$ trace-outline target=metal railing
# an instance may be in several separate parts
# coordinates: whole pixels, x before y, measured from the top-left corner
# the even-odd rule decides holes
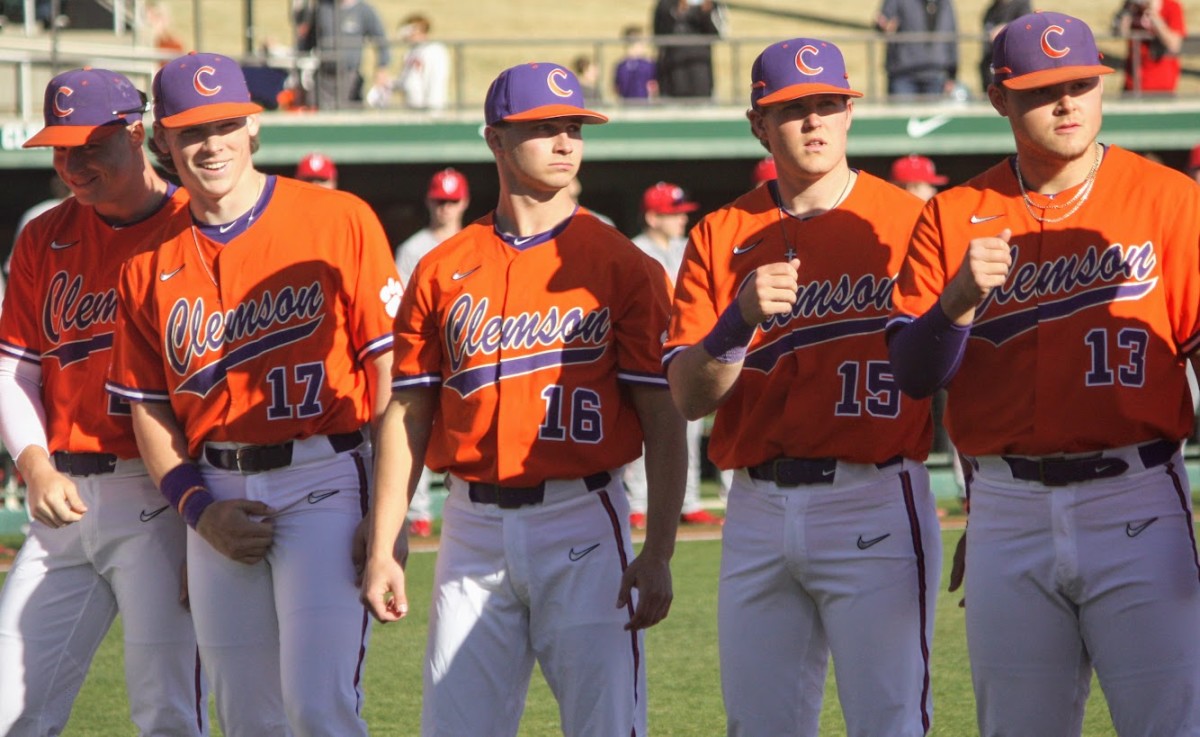
[[[775,37],[668,36],[648,38],[653,47],[710,45],[714,72],[714,94],[704,98],[665,98],[648,102],[619,100],[612,87],[612,72],[627,46],[618,38],[560,39],[447,39],[438,41],[447,47],[452,62],[446,112],[478,113],[488,85],[498,69],[539,58],[570,65],[577,56],[588,57],[599,71],[596,93],[588,102],[601,107],[643,108],[669,106],[745,108],[748,98],[750,69],[755,57],[766,46],[779,40]],[[0,70],[0,106],[0,116],[32,121],[40,117],[43,85],[56,72],[87,64],[106,67],[126,74],[145,90],[160,63],[171,56],[146,44],[137,31],[112,35],[111,41],[78,40],[69,32],[54,28],[44,35],[0,34]],[[979,34],[920,33],[884,35],[873,32],[847,32],[821,35],[843,50],[854,88],[862,90],[873,104],[886,102],[886,73],[883,67],[887,43],[901,42],[928,43],[952,41],[959,46],[959,95],[983,99],[975,68],[983,39]],[[289,48],[242,56],[243,66],[273,68],[286,71],[290,85],[310,79],[320,62],[315,52],[300,54]],[[1098,39],[1109,60],[1123,60],[1127,39],[1107,35]],[[1185,70],[1180,96],[1195,96],[1200,94],[1199,71]],[[1185,62],[1200,55],[1200,39],[1189,39],[1181,55]],[[394,57],[402,58],[407,45],[399,38],[390,39]],[[404,110],[404,100],[396,93],[387,99],[391,107]],[[921,101],[932,102],[944,99],[939,96]],[[1108,90],[1120,90],[1120,84],[1112,84]],[[130,0],[136,9],[143,0]],[[390,65],[394,73],[399,62]]]

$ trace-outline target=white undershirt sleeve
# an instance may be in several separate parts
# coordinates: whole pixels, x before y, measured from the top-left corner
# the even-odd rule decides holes
[[[45,410],[41,394],[41,365],[8,356],[0,356],[0,437],[14,461],[28,446],[37,445],[48,450]]]

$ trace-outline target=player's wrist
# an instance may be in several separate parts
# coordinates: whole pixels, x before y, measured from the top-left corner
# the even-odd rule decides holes
[[[201,472],[198,466],[189,462],[183,462],[167,472],[162,478],[159,485],[160,491],[190,527],[196,529],[202,513],[216,500],[207,489]]]
[[[727,364],[739,363],[744,360],[747,348],[753,337],[755,329],[754,325],[747,324],[742,315],[739,303],[735,300],[725,309],[712,329],[702,342],[703,349],[718,363]]]

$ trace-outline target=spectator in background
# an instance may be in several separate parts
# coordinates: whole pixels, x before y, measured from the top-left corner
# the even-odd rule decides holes
[[[326,156],[318,152],[308,154],[299,161],[293,178],[308,182],[330,189],[337,189],[337,168],[333,161]]]
[[[711,43],[692,45],[660,45],[657,68],[659,91],[663,97],[684,98],[711,98],[713,90],[712,55]],[[702,35],[717,36],[725,35],[726,25],[724,7],[713,0],[658,0],[654,14],[653,28],[656,36]]]
[[[376,68],[373,77],[373,88],[390,89],[387,67],[391,62],[390,49],[385,31],[376,9],[364,0],[306,0],[294,7],[298,51],[316,51],[319,60],[315,80],[317,109],[331,110],[361,107],[364,97],[364,80],[361,70],[364,48],[369,44],[374,45]]]
[[[752,185],[756,187],[777,178],[777,173],[775,161],[773,156],[767,156],[757,163],[752,173]]]
[[[414,14],[405,18],[399,31],[400,36],[411,45],[403,60],[396,87],[403,93],[405,106],[410,109],[431,110],[441,110],[446,107],[449,78],[449,53],[445,45],[437,41],[429,40],[430,22],[425,15]]]
[[[1174,94],[1181,72],[1179,55],[1186,32],[1183,8],[1177,0],[1126,0],[1113,19],[1113,34],[1129,38],[1125,67],[1124,91],[1137,93]],[[1136,73],[1133,62],[1136,56],[1138,63]]]
[[[673,285],[679,270],[687,243],[688,214],[698,209],[698,204],[687,199],[684,190],[675,184],[659,182],[644,191],[642,206],[644,230],[631,240],[636,246],[663,266]],[[688,461],[684,500],[680,518],[682,523],[696,525],[719,525],[724,521],[703,508],[700,501],[701,442],[705,421],[701,419],[688,422],[686,432]],[[626,465],[623,478],[630,500],[630,529],[645,529],[648,497],[648,486],[644,455]]]
[[[585,99],[598,102],[602,97],[599,90],[599,70],[591,58],[585,55],[579,55],[573,60],[571,67],[580,82]]]
[[[906,190],[924,201],[930,200],[937,192],[939,187],[944,186],[948,181],[947,177],[938,174],[934,162],[929,158],[913,154],[896,159],[892,164],[890,178],[891,183]]]
[[[982,55],[979,68],[980,72],[981,89],[986,93],[988,87],[992,82],[991,66],[993,53],[993,45],[995,37],[1008,23],[1017,18],[1032,12],[1031,0],[993,0],[985,11],[982,22],[984,38]]]
[[[953,40],[932,42],[927,40],[906,41],[888,40],[885,59],[889,96],[941,96],[950,94],[954,89],[957,74],[958,56],[957,43]],[[956,33],[957,29],[953,0],[884,0],[875,22],[877,28],[889,37],[907,33]]]
[[[614,88],[619,98],[628,101],[644,101],[657,98],[659,90],[656,75],[656,64],[649,56],[649,50],[644,31],[641,26],[631,25],[623,28],[622,35],[626,45],[625,57],[617,64],[614,74]]]
[[[417,263],[436,246],[462,229],[464,216],[469,204],[469,187],[466,178],[454,168],[447,168],[434,174],[429,183],[425,202],[429,217],[429,225],[408,238],[397,248],[396,265],[404,284],[409,284]],[[432,473],[428,468],[424,468],[418,480],[417,486],[408,508],[409,535],[420,537],[432,536],[432,506],[429,491]]]
[[[164,60],[178,56],[186,51],[183,41],[171,28],[171,19],[169,7],[164,2],[152,2],[145,7],[145,20],[146,26],[151,35],[151,42],[157,51],[161,52]]]

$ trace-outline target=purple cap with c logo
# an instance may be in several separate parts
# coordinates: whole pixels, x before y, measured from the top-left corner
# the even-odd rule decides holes
[[[997,36],[994,42],[992,67],[995,82],[1013,90],[1027,90],[1111,73],[1114,70],[1103,64],[1091,30],[1082,20],[1060,13],[1052,12],[1035,12],[1011,21]]]
[[[544,62],[521,64],[504,70],[492,83],[488,91],[485,104],[485,119],[488,126],[500,121],[516,122],[565,117],[581,117],[585,123],[605,123],[609,119],[601,113],[586,109],[581,85],[573,73],[560,65]]]
[[[71,147],[80,146],[92,141],[99,132],[108,126],[123,126],[141,120],[146,107],[146,99],[124,75],[108,70],[85,67],[56,75],[46,87],[44,102],[44,128],[23,144],[24,148],[51,146],[56,147]]]
[[[808,38],[797,38],[776,43],[766,48],[755,61],[752,68],[751,105],[758,108],[817,94],[834,94],[858,98],[864,95],[850,88],[844,60],[839,48],[830,42]]]
[[[233,59],[219,54],[193,52],[166,63],[155,76],[153,82],[154,111],[156,122],[168,128],[180,128],[259,113],[264,109],[252,101],[241,67]]]

